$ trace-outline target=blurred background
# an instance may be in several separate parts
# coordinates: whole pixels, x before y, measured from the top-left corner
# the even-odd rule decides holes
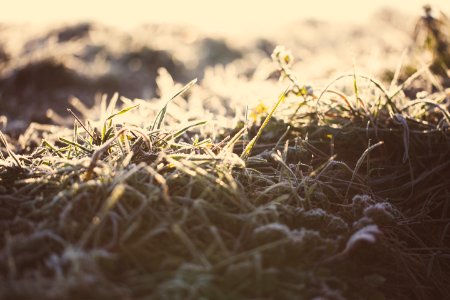
[[[412,48],[414,29],[424,12],[422,8],[425,3],[431,3],[435,17],[446,19],[442,12],[450,12],[450,0],[359,1],[355,0],[327,1],[322,0],[304,1],[208,1],[202,0],[180,1],[140,1],[136,0],[118,1],[89,0],[65,1],[48,0],[32,1],[15,0],[2,3],[0,10],[0,117],[8,120],[7,125],[0,125],[10,131],[21,131],[31,122],[47,123],[57,121],[62,124],[69,108],[75,100],[90,107],[105,94],[109,97],[116,92],[125,97],[151,100],[163,96],[162,78],[183,84],[197,77],[204,90],[203,97],[210,107],[217,106],[215,114],[233,113],[242,102],[253,104],[264,98],[272,99],[282,87],[276,85],[276,67],[269,57],[276,45],[285,45],[295,57],[293,69],[299,81],[319,89],[334,76],[355,70],[381,79],[395,68],[403,52]]]
[[[0,19],[4,22],[14,22],[38,24],[49,24],[58,22],[95,21],[123,28],[134,27],[144,23],[181,24],[195,26],[209,33],[235,34],[250,33],[262,33],[274,30],[281,25],[291,22],[310,18],[333,21],[352,21],[357,22],[364,21],[381,8],[388,7],[399,10],[405,13],[416,13],[426,3],[430,4],[441,10],[448,11],[450,7],[450,0],[401,0],[397,1],[385,0],[368,1],[348,0],[335,1],[331,0],[309,0],[245,1],[236,0],[220,1],[196,0],[189,1],[179,0],[157,1],[133,0],[123,1],[87,0],[67,1],[49,0],[31,1],[17,0],[3,4],[0,13]]]

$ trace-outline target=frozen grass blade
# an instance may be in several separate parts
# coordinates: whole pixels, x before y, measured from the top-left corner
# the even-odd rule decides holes
[[[410,137],[410,130],[407,122],[405,118],[400,114],[394,114],[393,118],[395,122],[399,123],[403,128],[403,140],[404,148],[403,163],[405,163],[409,158]]]
[[[61,154],[59,149],[58,149],[54,146],[49,143],[48,141],[44,140],[42,140],[42,144],[46,147],[53,151],[58,157],[63,158],[62,154]]]
[[[126,113],[131,110],[136,108],[139,107],[139,104],[136,105],[124,108],[118,112],[111,115],[105,120],[107,121],[111,120],[115,117]]]
[[[179,96],[183,94],[188,90],[194,85],[196,84],[197,80],[198,79],[194,79],[186,85],[171,97],[166,103],[163,107],[158,113],[153,124],[151,128],[151,131],[160,129],[163,123],[166,113],[168,104],[172,101]]]
[[[60,139],[58,140],[68,145],[70,145],[74,147],[76,149],[80,149],[84,151],[89,154],[91,154],[95,151],[89,149],[82,145],[78,143],[73,142],[61,137]]]
[[[122,115],[140,106],[139,105],[139,104],[136,105],[124,108],[118,112],[114,113],[107,117],[102,128],[102,134],[101,138],[103,143],[108,139],[113,130],[112,125],[112,119],[117,116]],[[116,99],[117,102],[117,97],[113,99]]]
[[[93,153],[90,164],[86,171],[84,180],[87,181],[91,179],[93,174],[94,169],[97,163],[97,162],[105,151],[107,151],[116,140],[124,135],[128,131],[133,131],[139,133],[141,136],[147,143],[148,148],[151,149],[152,147],[151,142],[146,133],[141,130],[137,128],[131,128],[125,127],[118,131],[115,136],[107,141],[103,144],[96,150]]]
[[[244,127],[237,132],[233,137],[234,138],[229,139],[228,141],[222,149],[222,151],[231,151],[239,139],[244,135],[248,128],[244,126]]]
[[[83,123],[78,117],[71,109],[67,109],[68,112],[72,114],[72,115],[85,131],[94,141],[94,137],[93,135],[86,127]]]
[[[352,185],[355,178],[358,173],[358,172],[364,161],[364,160],[369,154],[372,150],[384,144],[383,140],[371,146],[366,149],[358,160],[356,164],[355,168],[353,172],[352,177],[346,191],[345,197],[346,205],[348,202],[348,195],[350,188]]]
[[[279,96],[278,100],[268,115],[259,129],[256,135],[249,143],[246,147],[241,155],[241,157],[244,161],[247,160],[253,148],[256,144],[262,133],[264,129],[267,125],[275,112],[281,103],[285,100],[288,90],[289,92],[289,87]]]
[[[3,133],[0,130],[0,140],[4,145],[9,156],[13,159],[17,166],[17,167],[21,168],[23,167],[20,161],[13,151],[11,150],[7,141]]]
[[[357,75],[353,73],[351,74],[344,74],[339,76],[330,82],[322,91],[319,95],[317,99],[316,106],[316,113],[320,115],[319,112],[319,105],[320,101],[325,93],[326,93],[333,84],[342,79],[350,77],[355,78],[360,78],[368,80],[375,85],[375,87],[381,91],[385,97],[387,101],[388,106],[392,111],[392,113],[397,113],[400,111],[399,110],[394,103],[393,100],[397,93],[401,91],[401,88],[399,88],[398,92],[394,93],[393,95],[389,95],[389,94],[380,82],[369,76],[363,75]]]
[[[445,118],[448,124],[450,124],[450,115],[447,109],[438,103],[438,101],[435,101],[427,99],[420,99],[412,101],[411,101],[406,104],[402,109],[402,111],[404,111],[408,108],[419,104],[426,104],[436,108],[441,111]],[[442,98],[445,99],[445,98],[446,97]]]
[[[207,124],[207,121],[197,121],[195,122],[191,122],[191,123],[186,125],[180,129],[164,138],[163,140],[167,143],[177,138],[189,130],[193,128]]]

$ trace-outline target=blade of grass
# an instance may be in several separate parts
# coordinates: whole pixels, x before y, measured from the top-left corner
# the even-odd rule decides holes
[[[368,80],[372,83],[382,92],[385,97],[387,101],[388,106],[394,113],[398,113],[400,111],[399,110],[393,102],[393,100],[392,100],[397,93],[400,92],[403,87],[403,85],[397,92],[392,95],[390,95],[382,85],[381,83],[369,76],[363,75],[356,75],[352,73],[353,74],[344,74],[339,76],[330,82],[323,90],[318,97],[316,103],[316,112],[319,116],[320,115],[318,107],[321,99],[323,96],[329,89],[334,83],[344,78],[357,76],[355,77],[357,77]]]
[[[440,110],[446,119],[449,124],[450,124],[450,115],[446,108],[436,102],[432,100],[426,99],[419,99],[410,102],[404,106],[401,110],[403,111],[408,108],[415,105],[420,104],[427,104],[432,106]]]
[[[404,164],[409,158],[409,154],[410,136],[410,132],[408,124],[405,118],[400,114],[394,114],[393,119],[396,123],[400,124],[403,128],[403,139],[404,149],[404,153],[402,161]]]
[[[399,61],[397,65],[392,79],[390,84],[389,91],[390,93],[396,85],[400,76],[400,72],[403,66],[404,62],[407,52],[407,50],[404,50],[401,55]]]
[[[244,134],[247,129],[248,128],[244,126],[241,130],[234,135],[233,138],[230,139],[222,149],[222,151],[232,151],[232,149],[236,143]]]
[[[0,140],[4,145],[8,154],[15,162],[19,168],[22,168],[22,165],[19,160],[15,154],[10,148],[8,142],[7,142],[5,137],[1,131],[0,132]]]
[[[117,116],[124,114],[129,111],[139,106],[139,104],[135,105],[124,108],[118,112],[116,113],[114,113],[107,117],[103,124],[101,136],[102,142],[103,143],[107,140],[112,130],[111,125],[112,127],[112,119]],[[117,102],[117,97],[116,97],[112,99],[112,102],[115,98]]]
[[[279,96],[278,100],[266,118],[258,131],[256,135],[249,143],[242,153],[241,157],[243,160],[247,160],[253,148],[258,140],[261,136],[264,129],[281,103],[285,100],[287,92],[288,92],[290,88],[289,87]]]
[[[73,137],[73,142],[76,143],[77,143],[78,137],[78,126],[76,121],[74,122]],[[77,147],[74,148],[75,156],[78,156],[78,151]]]
[[[58,149],[57,149],[47,141],[45,140],[46,139],[42,140],[43,145],[50,149],[57,155],[59,156],[57,157],[63,158],[63,157]]]
[[[183,94],[195,84],[196,84],[197,80],[198,79],[195,79],[191,81],[176,93],[169,99],[163,107],[158,113],[151,128],[152,132],[154,130],[160,129],[164,120],[166,113],[168,104],[172,101],[177,97]]]
[[[353,85],[355,96],[355,100],[356,106],[358,106],[359,92],[357,82],[356,70],[355,63],[353,65]]]
[[[76,115],[71,109],[67,109],[68,112],[71,113],[76,120],[82,127],[90,137],[94,140],[94,136],[93,135],[86,127],[80,119]]]
[[[136,104],[136,105],[124,108],[118,112],[111,115],[104,121],[108,121],[113,119],[113,118],[119,115],[125,114],[127,112],[135,108],[139,107],[140,104]]]
[[[164,141],[168,142],[175,139],[180,136],[184,133],[190,129],[199,126],[204,125],[208,122],[206,121],[200,121],[196,122],[193,122],[185,126],[179,130],[172,134],[169,134],[166,138],[165,136]]]
[[[84,151],[89,154],[91,154],[95,151],[89,149],[78,143],[70,141],[64,138],[60,137],[59,140],[64,143],[68,145],[74,146],[75,150],[76,149],[78,148]]]
[[[119,98],[119,96],[118,92],[115,92],[111,98],[110,102],[107,107],[106,110],[107,113],[112,114]]]
[[[368,155],[371,151],[379,146],[383,145],[385,143],[382,141],[379,142],[371,146],[366,149],[358,160],[357,162],[354,170],[349,184],[346,191],[345,198],[345,204],[348,204],[348,195],[350,188],[351,187],[356,176],[364,160]]]

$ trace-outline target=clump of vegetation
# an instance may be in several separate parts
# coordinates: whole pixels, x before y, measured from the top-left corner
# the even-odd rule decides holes
[[[448,71],[450,63],[450,42],[448,34],[448,29],[450,25],[450,22],[444,13],[440,12],[439,18],[433,18],[431,6],[427,5],[424,8],[425,15],[420,18],[416,25],[414,34],[414,38],[418,46],[430,52],[432,57],[432,61],[431,70],[435,73],[446,78],[449,77]]]
[[[408,50],[402,57],[396,71],[389,70],[385,72],[384,77],[393,83],[408,80],[404,90],[409,97],[415,97],[417,92],[423,92],[444,91],[444,89],[450,87],[450,75],[448,71],[450,64],[450,36],[449,31],[450,25],[450,21],[443,11],[438,12],[438,16],[434,16],[431,6],[425,5],[423,8],[425,13],[416,22],[412,37],[412,43]]]
[[[322,89],[300,84],[292,70],[293,56],[287,49],[278,46],[272,56],[280,72],[282,88],[277,99],[254,108],[251,120],[242,117],[230,127],[219,115],[207,122],[202,118],[211,114],[204,101],[210,91],[206,81],[197,86],[194,80],[183,87],[174,83],[166,71],[160,70],[158,81],[161,98],[151,102],[114,96],[90,108],[72,98],[73,127],[58,125],[59,117],[53,116],[54,125],[33,124],[16,139],[0,132],[0,225],[2,236],[0,240],[0,297],[6,299],[25,299],[37,297],[44,299],[238,299],[311,299],[318,297],[329,299],[438,299],[450,294],[450,256],[448,190],[450,174],[449,92],[437,92],[412,102],[403,91],[407,80],[388,89],[375,79],[354,73],[341,76]],[[351,89],[337,90],[334,85],[345,81]]]

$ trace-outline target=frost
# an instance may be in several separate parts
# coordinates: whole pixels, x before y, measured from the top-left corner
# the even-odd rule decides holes
[[[304,216],[307,217],[318,218],[322,218],[327,216],[327,214],[323,209],[319,208],[315,208],[308,211],[304,212]]]
[[[355,217],[361,217],[363,214],[364,209],[373,204],[374,202],[370,196],[368,195],[355,195],[352,200],[353,206],[352,204],[353,209],[353,213]]]
[[[327,233],[337,233],[344,232],[348,230],[348,226],[346,222],[341,218],[332,214],[328,213],[324,210],[320,208],[316,208],[305,212],[301,212],[300,216],[305,226],[319,229]]]
[[[364,215],[372,219],[378,224],[387,224],[392,223],[395,219],[395,210],[389,203],[385,202],[381,203],[377,203],[368,207],[364,210]]]
[[[377,240],[377,236],[382,234],[377,225],[369,225],[367,226],[362,228],[357,231],[351,236],[347,242],[345,250],[345,252],[348,252],[353,250],[358,247],[361,243],[367,243],[374,244]]]
[[[366,227],[366,226],[374,224],[374,220],[372,218],[364,216],[364,217],[361,218],[353,223],[353,228],[356,229],[360,229]]]
[[[264,240],[268,241],[272,241],[280,239],[287,237],[291,234],[289,227],[283,224],[279,223],[269,223],[271,224],[264,225],[259,227],[254,230],[254,238],[260,242]]]

